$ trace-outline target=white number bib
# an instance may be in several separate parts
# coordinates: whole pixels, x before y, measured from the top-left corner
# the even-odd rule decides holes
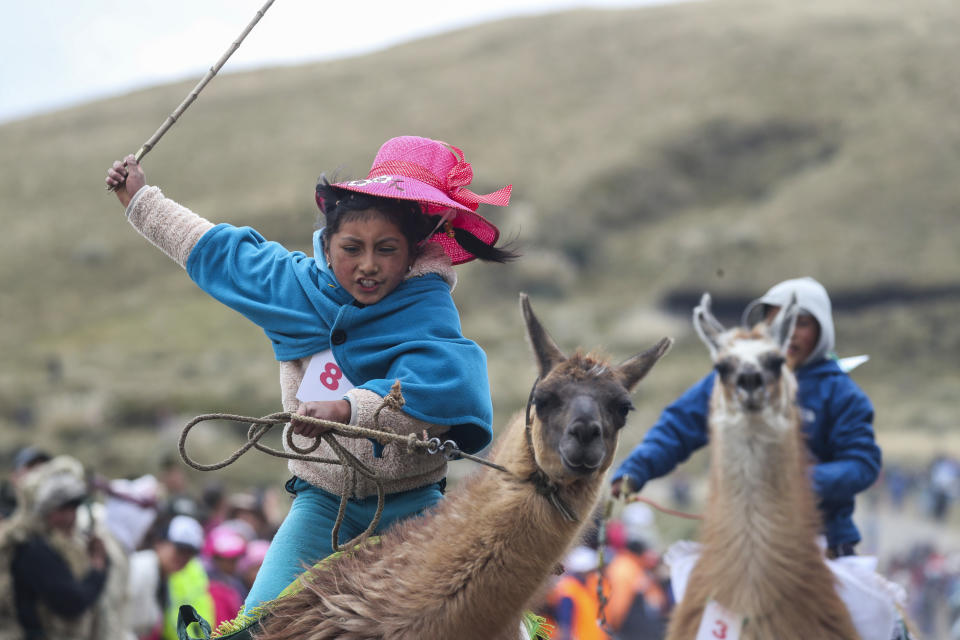
[[[742,617],[728,610],[711,599],[705,606],[700,626],[695,640],[739,640],[742,624]]]
[[[355,386],[344,374],[333,356],[332,351],[329,349],[313,355],[309,363],[295,398],[302,402],[313,401],[326,401],[342,399],[345,393]]]

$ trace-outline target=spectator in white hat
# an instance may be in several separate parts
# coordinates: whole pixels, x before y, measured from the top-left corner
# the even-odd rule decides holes
[[[191,604],[203,618],[209,621],[214,620],[214,604],[209,592],[207,575],[197,556],[204,544],[203,526],[195,519],[185,515],[177,515],[168,521],[162,522],[155,529],[152,548],[135,553],[131,556],[130,614],[135,633],[141,637],[145,635],[158,636],[166,640],[177,640],[176,623],[180,605]]]

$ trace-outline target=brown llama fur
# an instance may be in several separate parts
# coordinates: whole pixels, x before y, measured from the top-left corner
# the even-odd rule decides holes
[[[483,467],[427,514],[395,525],[382,535],[380,544],[364,546],[337,559],[324,571],[312,571],[299,594],[280,599],[255,635],[260,640],[381,639],[414,640],[454,638],[484,640],[519,637],[521,615],[590,518],[615,452],[617,437],[630,406],[629,393],[670,345],[669,339],[615,367],[592,355],[576,354],[567,360],[545,332],[522,295],[521,303],[540,373],[531,428],[532,452],[528,445],[523,412],[514,417],[496,444],[492,458],[509,472]],[[559,489],[557,495],[576,516],[571,522],[528,480],[539,467]],[[584,427],[589,424],[597,429],[587,436]]]
[[[796,381],[780,355],[782,345],[770,336],[789,339],[796,313],[795,305],[788,305],[769,331],[763,324],[750,331],[739,329],[727,331],[709,314],[709,295],[694,312],[695,325],[719,365],[711,401],[709,421],[711,449],[709,497],[701,533],[702,553],[689,578],[683,599],[671,617],[668,640],[695,639],[707,601],[714,600],[746,621],[740,636],[743,640],[851,640],[859,638],[846,607],[837,594],[834,576],[826,564],[816,541],[821,525],[807,471],[808,456],[795,403]],[[752,397],[753,409],[747,408],[742,400],[750,394],[740,386],[744,371],[756,382],[760,373],[764,382]]]

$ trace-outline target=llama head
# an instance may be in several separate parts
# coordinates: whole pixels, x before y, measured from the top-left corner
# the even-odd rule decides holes
[[[728,405],[736,406],[747,412],[757,412],[771,406],[785,408],[792,400],[794,379],[786,367],[786,351],[799,311],[795,294],[786,306],[782,307],[770,323],[763,321],[751,328],[736,327],[726,330],[710,311],[711,299],[706,292],[693,312],[693,324],[699,336],[709,349],[717,374],[717,379]]]
[[[567,484],[586,477],[598,477],[606,471],[612,462],[620,431],[633,407],[630,395],[640,381],[672,345],[672,339],[664,338],[651,348],[615,366],[595,356],[578,352],[569,358],[564,355],[533,313],[526,294],[521,294],[521,307],[528,334],[538,366],[539,377],[531,398],[536,417],[530,430],[536,461],[554,483]]]

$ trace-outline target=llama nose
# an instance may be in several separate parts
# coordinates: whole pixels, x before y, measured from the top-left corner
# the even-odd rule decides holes
[[[571,427],[569,431],[581,444],[585,445],[589,444],[595,440],[600,438],[601,434],[601,429],[599,421],[595,420],[577,420]]]
[[[570,424],[568,432],[582,444],[586,445],[601,437],[601,426],[596,402],[592,398],[580,396],[573,399],[571,406]]]
[[[736,381],[737,386],[748,392],[754,391],[762,386],[763,382],[763,378],[761,373],[757,371],[746,371],[738,374]]]

